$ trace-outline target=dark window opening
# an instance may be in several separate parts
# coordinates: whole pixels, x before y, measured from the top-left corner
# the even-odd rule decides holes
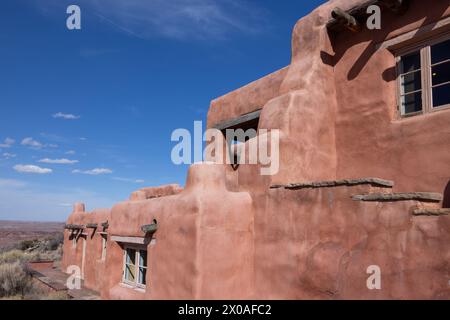
[[[258,132],[261,109],[253,112],[243,115],[237,118],[226,121],[216,125],[215,128],[221,131],[225,138],[227,142],[228,148],[230,153],[229,155],[232,163],[232,167],[236,170],[239,166],[239,154],[237,154],[237,150],[234,145],[246,142],[256,137]]]

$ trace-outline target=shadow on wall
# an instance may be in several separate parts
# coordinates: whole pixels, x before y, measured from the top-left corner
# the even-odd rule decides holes
[[[348,81],[353,80],[357,77],[376,51],[376,45],[385,41],[390,32],[409,24],[423,19],[423,21],[417,31],[419,35],[426,26],[433,27],[448,9],[448,0],[436,0],[433,4],[433,11],[427,10],[429,5],[427,2],[415,0],[410,5],[409,11],[404,15],[397,15],[387,9],[383,10],[382,21],[382,25],[387,25],[390,27],[379,30],[374,30],[370,32],[353,33],[350,31],[346,30],[334,36],[330,34],[334,51],[334,55],[326,52],[322,51],[321,56],[323,63],[330,65],[334,67],[346,53],[347,49],[361,43],[367,43],[366,47],[347,74]],[[384,80],[388,82],[395,80],[395,67],[385,70],[382,75]]]
[[[443,197],[444,195],[443,204],[443,208],[450,208],[450,179],[445,189],[444,190]]]

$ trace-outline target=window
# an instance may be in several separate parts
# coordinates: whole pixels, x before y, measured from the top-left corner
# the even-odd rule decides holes
[[[399,93],[400,94],[399,103],[400,115],[407,116],[431,112],[439,108],[450,106],[450,39],[438,40],[404,54],[398,57],[398,71]]]
[[[217,124],[213,127],[221,131],[226,141],[229,148],[229,156],[231,160],[231,163],[234,169],[237,169],[239,165],[239,156],[237,146],[250,140],[256,137],[258,130],[260,117],[262,109],[249,113],[243,115],[237,118],[225,121]]]
[[[126,248],[124,252],[124,267],[123,282],[129,285],[137,287],[145,288],[146,284],[147,264],[147,251],[143,249],[133,248]]]

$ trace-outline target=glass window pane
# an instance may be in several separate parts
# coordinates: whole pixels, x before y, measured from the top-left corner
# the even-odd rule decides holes
[[[133,282],[135,281],[135,266],[133,265],[126,265],[125,278],[127,280]]]
[[[146,277],[147,269],[145,268],[139,268],[139,275],[138,282],[139,284],[146,285]]]
[[[436,66],[432,67],[432,81],[433,85],[435,85],[443,83],[450,81],[450,61],[446,63],[440,64]]]
[[[140,250],[140,257],[139,266],[142,267],[147,267],[147,251],[143,250]]]
[[[404,95],[406,96],[402,96],[402,103],[403,109],[405,114],[421,111],[422,109],[422,92],[420,91],[415,93]]]
[[[402,74],[405,73],[420,69],[421,68],[420,57],[420,51],[407,55],[403,56],[401,58],[400,66],[401,64],[401,69],[400,69]]]
[[[421,89],[421,73],[422,72],[418,71],[416,72],[401,76],[401,82],[403,90],[402,94],[404,94],[419,90]]]
[[[450,59],[450,40],[447,40],[447,41],[431,46],[431,52],[432,64]]]
[[[446,84],[448,85],[444,85],[437,87],[433,88],[433,107],[437,107],[445,105],[450,104],[450,84]]]
[[[135,265],[136,253],[137,252],[133,249],[127,249],[126,263],[128,264],[132,264]]]

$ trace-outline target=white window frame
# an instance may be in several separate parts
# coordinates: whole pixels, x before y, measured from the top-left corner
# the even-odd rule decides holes
[[[129,286],[136,288],[142,289],[146,289],[147,285],[138,283],[139,279],[139,269],[142,268],[146,269],[146,274],[147,276],[148,268],[148,251],[147,247],[132,245],[124,245],[123,248],[124,253],[123,254],[123,262],[122,283]],[[126,263],[127,251],[128,249],[135,250],[135,281],[133,282],[126,279]],[[140,251],[146,251],[147,253],[147,257],[146,266],[144,267],[140,266]]]
[[[433,107],[433,89],[432,80],[431,48],[431,46],[450,40],[450,33],[446,33],[443,35],[429,38],[420,42],[413,46],[409,46],[403,50],[401,49],[395,51],[396,59],[397,85],[397,109],[399,118],[406,118],[422,114],[426,114],[450,108],[450,103],[441,106]],[[403,109],[402,101],[403,89],[401,82],[402,69],[400,70],[401,57],[416,52],[420,52],[421,87],[422,95],[422,110],[417,112],[405,113]],[[445,82],[436,86],[448,85],[450,82]]]

